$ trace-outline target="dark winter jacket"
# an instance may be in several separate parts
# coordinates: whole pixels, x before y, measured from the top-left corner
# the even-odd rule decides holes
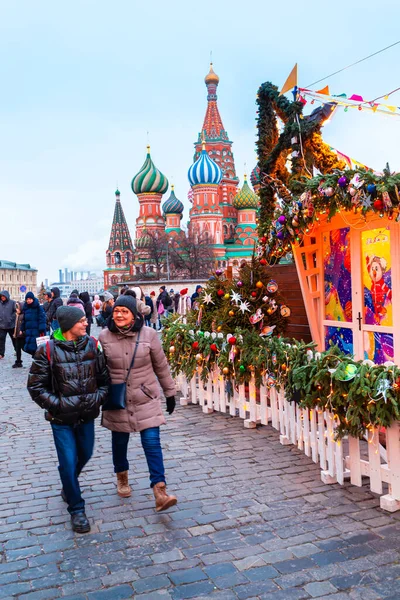
[[[93,311],[92,302],[90,301],[90,297],[88,292],[84,291],[84,292],[80,293],[79,297],[82,302],[83,302],[84,306],[85,313],[88,323],[89,324],[93,323],[93,319],[92,317]]]
[[[13,329],[15,325],[16,313],[16,302],[10,299],[9,292],[5,290],[0,292],[0,296],[4,296],[7,300],[4,302],[0,301],[0,329]]]
[[[60,297],[60,292],[59,288],[55,287],[51,289],[51,292],[53,292],[54,296],[53,300],[51,301],[49,309],[46,316],[47,318],[47,323],[51,325],[52,321],[56,319],[55,315],[58,308],[63,305],[63,301]]]
[[[24,316],[22,311],[18,314],[16,314],[16,322],[15,324],[13,337],[16,339],[17,338],[24,338],[24,334],[21,330]]]
[[[33,303],[31,304],[24,303],[22,311],[23,313],[23,317],[21,329],[25,336],[25,340],[24,351],[33,355],[37,349],[36,339],[41,334],[46,334],[46,316],[43,308],[39,303],[38,299],[34,297]],[[32,297],[33,293],[28,293],[26,297]]]
[[[103,353],[96,347],[93,339],[86,336],[80,338],[75,342],[56,338],[63,337],[58,330],[54,339],[49,345],[52,367],[48,361],[46,343],[40,346],[34,357],[28,379],[28,390],[32,398],[39,406],[47,411],[46,418],[56,423],[69,424],[85,423],[96,418],[107,395],[109,387],[109,377]]]

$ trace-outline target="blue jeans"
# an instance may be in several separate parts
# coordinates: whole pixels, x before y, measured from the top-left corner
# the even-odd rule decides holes
[[[150,485],[151,487],[160,482],[166,482],[162,451],[161,447],[159,427],[153,427],[140,432],[142,446],[145,453],[150,475]],[[129,463],[127,457],[127,451],[130,434],[123,432],[116,432],[112,431],[112,450],[114,469],[115,473],[123,472],[129,470]]]
[[[70,514],[83,512],[85,507],[85,503],[82,497],[80,488],[78,478],[83,468],[91,457],[93,452],[95,435],[94,428],[94,420],[84,424],[74,425],[63,425],[51,423],[59,464],[59,471],[62,484],[68,503],[68,510]]]

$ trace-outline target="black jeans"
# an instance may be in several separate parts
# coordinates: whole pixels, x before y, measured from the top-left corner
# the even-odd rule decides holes
[[[10,329],[0,329],[0,356],[4,356],[5,354],[5,347],[7,334],[9,335],[12,341],[14,347],[15,349],[15,340],[13,337],[14,332],[14,328]]]
[[[15,339],[14,339],[16,355],[16,362],[18,363],[22,363],[21,356],[22,356],[22,352],[25,342],[25,338],[23,337],[19,337]]]
[[[160,482],[166,482],[160,438],[160,433],[159,426],[140,431],[141,440],[149,470],[151,487]],[[128,444],[130,435],[129,433],[112,431],[112,450],[114,469],[115,473],[123,472],[129,470],[129,463],[127,457]]]
[[[94,420],[84,424],[72,425],[51,424],[56,448],[59,462],[59,471],[61,480],[68,504],[68,510],[70,514],[83,512],[85,508],[85,503],[82,497],[78,478],[83,468],[92,456],[95,437]]]

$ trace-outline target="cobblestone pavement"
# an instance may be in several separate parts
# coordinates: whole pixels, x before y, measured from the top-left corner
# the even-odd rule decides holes
[[[82,478],[88,516],[94,525],[90,535],[77,535],[70,531],[69,518],[62,500],[50,427],[43,419],[41,411],[30,399],[25,389],[29,356],[22,370],[11,370],[13,356],[9,343],[6,357],[0,365],[0,598],[27,600],[62,598],[70,600],[116,600],[130,598],[141,600],[174,600],[194,598],[230,599],[299,600],[309,598],[336,600],[400,599],[400,514],[389,515],[379,510],[379,500],[366,490],[350,486],[326,486],[321,483],[319,467],[292,446],[280,446],[277,432],[268,426],[246,431],[240,420],[220,415],[203,415],[198,406],[178,407],[162,434],[169,488],[178,495],[179,504],[167,513],[156,514],[148,484],[148,475],[138,436],[133,436],[130,447],[131,475],[134,491],[131,499],[117,497],[111,460],[109,432],[98,426],[95,454]]]

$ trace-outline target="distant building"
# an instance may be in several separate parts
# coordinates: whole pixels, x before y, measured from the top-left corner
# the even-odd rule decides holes
[[[77,289],[80,292],[87,291],[91,295],[97,294],[104,290],[104,281],[103,277],[97,277],[93,278],[90,278],[82,280],[81,279],[69,282],[73,289]]]
[[[20,264],[4,260],[0,260],[0,286],[1,290],[7,290],[10,294],[11,298],[18,300],[24,299],[25,295],[28,291],[32,291],[35,295],[37,292],[37,269],[32,268],[29,264]]]

